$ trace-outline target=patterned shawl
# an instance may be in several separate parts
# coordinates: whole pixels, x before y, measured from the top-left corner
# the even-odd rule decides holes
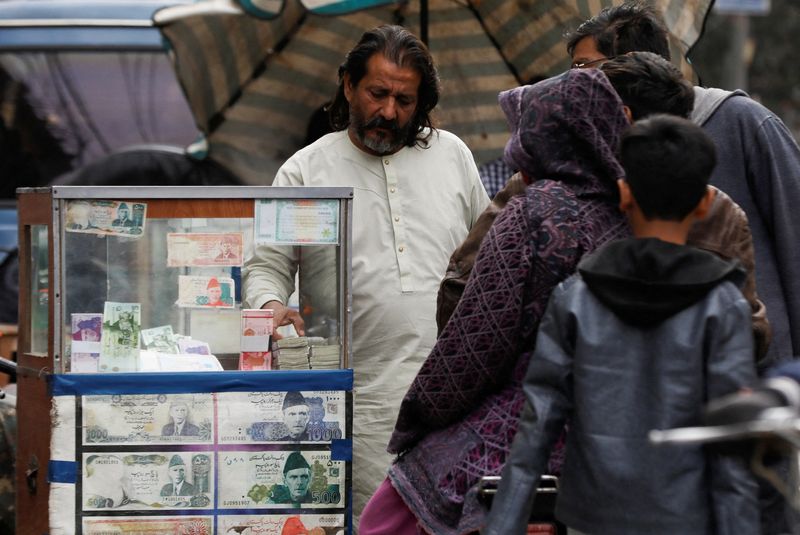
[[[486,513],[478,501],[476,488],[481,476],[499,474],[508,454],[524,402],[521,385],[535,340],[536,330],[553,288],[574,272],[581,257],[607,241],[629,234],[627,225],[617,207],[616,178],[623,176],[612,150],[627,124],[620,101],[602,72],[574,70],[544,82],[502,93],[501,101],[514,131],[507,152],[508,157],[535,180],[522,196],[514,198],[496,220],[482,244],[462,298],[402,402],[388,451],[401,454],[388,472],[394,486],[427,531],[441,535],[468,533],[479,529]]]
[[[622,111],[622,102],[603,72],[598,69],[571,69],[560,75],[529,86],[523,86],[499,93],[499,103],[506,115],[512,135],[506,146],[504,158],[512,167],[520,170],[533,181],[544,178],[566,181],[575,181],[571,177],[589,174],[615,181],[625,175],[615,156],[621,133],[629,124]]]

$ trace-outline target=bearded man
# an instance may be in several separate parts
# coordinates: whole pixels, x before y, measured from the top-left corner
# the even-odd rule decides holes
[[[382,26],[365,33],[340,66],[338,90],[329,110],[334,131],[295,153],[279,170],[273,186],[353,186],[352,284],[353,362],[355,381],[353,485],[354,526],[365,502],[385,477],[390,461],[386,448],[401,399],[433,345],[436,337],[435,306],[439,280],[445,271],[450,253],[462,242],[488,201],[473,158],[465,144],[451,133],[433,127],[430,114],[439,100],[439,78],[427,47],[412,34],[400,26]],[[300,295],[311,295],[315,313],[336,317],[335,248],[329,247],[292,247],[260,246],[245,264],[242,293],[247,307],[273,309],[275,326],[292,324],[301,335],[309,318],[285,306],[294,288],[294,275],[299,263]]]

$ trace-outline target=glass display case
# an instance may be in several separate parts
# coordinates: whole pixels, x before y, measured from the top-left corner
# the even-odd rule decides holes
[[[49,353],[48,336],[52,333],[53,373],[76,373],[135,371],[185,371],[176,359],[165,355],[213,355],[223,370],[241,369],[243,316],[242,269],[255,250],[266,248],[277,250],[301,248],[297,256],[308,254],[321,261],[316,278],[326,281],[309,291],[297,285],[288,303],[304,317],[307,342],[327,357],[323,367],[332,368],[330,355],[336,353],[335,368],[348,366],[349,230],[351,195],[350,188],[192,187],[177,188],[57,187],[50,190],[19,190],[22,203],[39,196],[47,201],[53,220],[29,225],[22,221],[29,288],[23,307],[30,312],[29,334],[23,351],[43,356]],[[256,368],[280,368],[279,358],[272,367],[267,361]],[[216,365],[212,358],[199,368]]]
[[[18,388],[19,417],[17,525],[38,526],[30,532],[91,533],[133,527],[137,529],[199,529],[198,533],[220,533],[229,528],[278,529],[293,518],[319,524],[328,533],[349,532],[352,409],[350,357],[350,228],[352,217],[352,188],[204,187],[68,187],[18,189],[20,246],[20,304]],[[277,325],[272,309],[260,306],[277,297],[305,321],[303,330]],[[295,498],[285,476],[289,468],[313,471],[306,498]],[[179,464],[185,467],[186,498],[166,493]],[[41,512],[50,508],[49,523],[43,523]]]

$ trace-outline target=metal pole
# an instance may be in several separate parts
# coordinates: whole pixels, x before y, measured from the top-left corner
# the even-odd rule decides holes
[[[747,50],[750,34],[750,19],[748,15],[742,14],[734,14],[729,16],[731,23],[731,31],[729,44],[729,48],[724,65],[725,66],[722,78],[722,84],[724,89],[742,89],[746,91],[748,86],[749,56]]]

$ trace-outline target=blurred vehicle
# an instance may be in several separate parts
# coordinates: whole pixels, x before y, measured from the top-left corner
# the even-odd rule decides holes
[[[0,200],[0,324],[17,324],[18,275],[17,250],[18,246],[17,213],[14,201],[8,200]],[[10,359],[11,355],[0,352],[0,356]]]
[[[198,139],[199,133],[170,61],[167,48],[151,18],[159,8],[186,2],[182,0],[89,0],[78,2],[67,0],[1,0],[0,5],[0,167],[0,174],[6,178],[0,186],[0,198],[13,198],[16,187],[46,185],[62,174],[81,167],[124,148],[135,146],[161,144],[184,148]]]

